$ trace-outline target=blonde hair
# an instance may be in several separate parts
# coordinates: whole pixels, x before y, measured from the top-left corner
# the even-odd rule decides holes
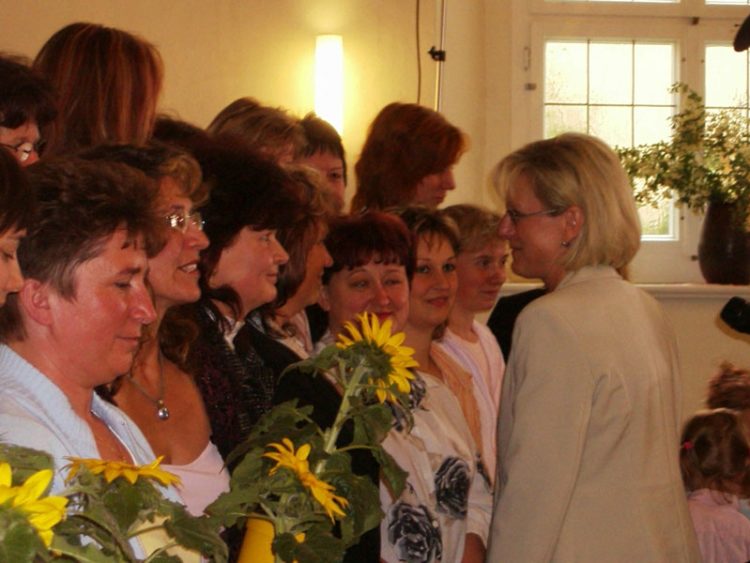
[[[603,141],[592,136],[576,133],[566,133],[554,138],[530,143],[501,160],[493,174],[495,186],[502,198],[522,174],[530,181],[536,196],[547,208],[561,211],[577,205],[585,217],[579,235],[572,241],[564,263],[565,270],[572,271],[591,265],[608,265],[621,270],[633,259],[640,245],[640,222],[630,184],[617,156]]]

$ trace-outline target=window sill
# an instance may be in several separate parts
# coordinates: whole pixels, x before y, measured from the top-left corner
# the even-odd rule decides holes
[[[741,286],[729,285],[687,283],[675,284],[671,283],[665,284],[649,283],[637,284],[635,285],[660,300],[671,299],[710,300],[728,299],[735,296],[739,296],[750,300],[750,286],[745,285]],[[514,282],[504,284],[500,296],[512,295],[543,286],[539,283],[525,283]]]

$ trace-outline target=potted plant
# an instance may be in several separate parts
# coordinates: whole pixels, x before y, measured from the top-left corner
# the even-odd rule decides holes
[[[635,147],[616,149],[634,188],[636,199],[640,204],[653,204],[663,198],[675,199],[678,205],[683,205],[694,212],[706,212],[698,252],[702,273],[708,282],[750,284],[750,254],[746,224],[750,207],[750,120],[739,111],[707,112],[701,97],[683,83],[672,85],[670,91],[681,96],[683,110],[671,118],[672,135],[669,140]]]

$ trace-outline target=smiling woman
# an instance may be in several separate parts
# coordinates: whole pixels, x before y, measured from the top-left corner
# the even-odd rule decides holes
[[[28,183],[28,179],[12,156],[0,150],[0,307],[4,304],[8,295],[19,290],[23,281],[17,258],[17,249],[28,225],[31,221],[34,211],[34,197]]]

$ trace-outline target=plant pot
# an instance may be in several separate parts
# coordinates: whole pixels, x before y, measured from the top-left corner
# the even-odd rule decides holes
[[[750,283],[750,254],[749,235],[746,231],[744,224],[739,223],[735,218],[736,206],[732,204],[718,203],[709,203],[704,220],[698,247],[698,259],[702,274],[708,283],[743,285]]]
[[[243,542],[238,559],[238,563],[275,563],[276,560],[272,550],[272,544],[275,534],[274,526],[272,522],[263,518],[251,517],[247,520]]]

